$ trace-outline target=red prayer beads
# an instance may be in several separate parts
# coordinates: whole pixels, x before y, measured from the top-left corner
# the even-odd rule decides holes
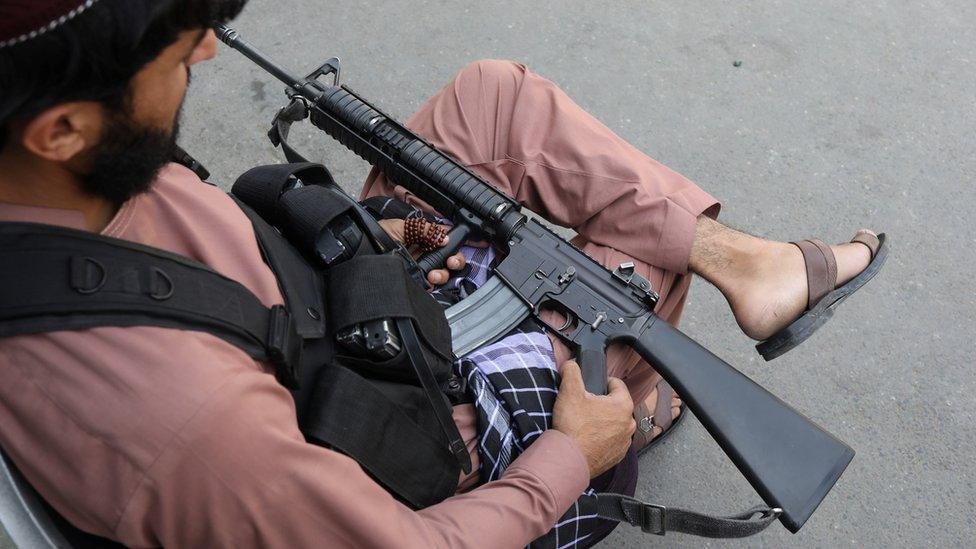
[[[404,220],[404,242],[407,247],[417,247],[421,253],[426,253],[434,250],[440,247],[442,241],[447,234],[445,229],[436,224],[430,223],[422,218],[412,218]]]

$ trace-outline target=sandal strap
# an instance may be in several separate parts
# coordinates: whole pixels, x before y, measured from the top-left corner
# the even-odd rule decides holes
[[[857,242],[866,245],[870,251],[872,261],[875,257],[880,246],[880,241],[877,236],[865,232],[857,234],[850,242],[853,243]]]
[[[653,417],[644,402],[640,402],[635,407],[633,418],[637,421],[637,426],[632,437],[632,445],[639,450],[643,448],[653,440]],[[646,429],[643,427],[651,427]]]
[[[662,429],[662,433],[670,427],[673,421],[671,410],[671,404],[675,391],[663,378],[657,384],[658,395],[654,415],[654,424]]]
[[[829,246],[819,239],[808,239],[797,242],[791,242],[801,250],[805,262],[808,287],[808,301],[807,310],[812,309],[826,294],[835,289],[837,278],[837,264],[833,253]]]
[[[639,449],[644,447],[655,439],[653,427],[661,427],[662,433],[672,426],[671,401],[676,391],[665,380],[661,379],[656,386],[658,394],[653,414],[648,407],[645,400],[635,405],[634,416],[638,426],[632,438],[634,445]]]

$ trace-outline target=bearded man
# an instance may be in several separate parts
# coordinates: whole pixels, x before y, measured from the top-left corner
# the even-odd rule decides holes
[[[460,480],[457,495],[418,511],[393,498],[349,456],[306,442],[298,428],[292,396],[275,380],[273,365],[256,361],[227,342],[206,333],[151,326],[107,326],[0,338],[0,446],[50,505],[79,529],[132,546],[205,547],[209,546],[518,547],[546,534],[594,479],[618,463],[630,448],[642,449],[666,432],[683,409],[679,396],[630,350],[609,349],[610,390],[604,397],[585,393],[579,371],[565,346],[543,334],[520,334],[531,344],[507,347],[507,359],[535,361],[562,374],[551,420],[495,481],[479,482],[476,412],[472,404],[457,405],[453,416],[476,467]],[[245,286],[268,308],[283,301],[275,276],[263,260],[250,221],[226,194],[170,160],[174,156],[180,110],[194,64],[213,58],[217,47],[211,25],[236,17],[244,0],[0,0],[0,220],[68,227],[165,250],[192,259]],[[772,338],[867,268],[879,246],[872,232],[861,230],[852,242],[830,247],[815,239],[795,245],[758,239],[718,224],[719,202],[687,179],[647,157],[576,106],[557,86],[513,62],[484,61],[471,64],[412,116],[408,126],[550,221],[577,230],[576,245],[607,266],[631,260],[661,295],[657,314],[677,324],[694,272],[721,289],[744,333],[760,341]],[[416,198],[375,172],[364,185],[363,198],[387,196],[419,208]],[[446,266],[460,272],[473,254],[453,256]],[[431,283],[446,284],[453,274],[445,270],[430,273]],[[397,237],[402,225],[390,221],[384,225]]]

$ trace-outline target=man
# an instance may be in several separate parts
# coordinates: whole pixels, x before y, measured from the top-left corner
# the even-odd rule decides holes
[[[628,449],[635,426],[635,401],[642,420],[659,407],[660,377],[628,350],[609,350],[610,394],[598,397],[584,392],[578,368],[560,343],[550,349],[563,374],[551,426],[509,466],[500,480],[474,487],[476,471],[462,481],[459,495],[415,512],[385,493],[354,461],[338,453],[306,443],[298,429],[291,397],[274,379],[272,366],[255,362],[230,344],[204,333],[138,326],[54,332],[0,339],[0,445],[47,501],[78,528],[134,546],[522,546],[548,531],[594,477],[614,466]],[[168,164],[191,65],[214,57],[217,43],[208,25],[234,17],[244,3],[228,0],[46,0],[42,2],[0,0],[0,221],[27,221],[77,228],[174,252],[201,262],[247,287],[267,306],[283,302],[274,277],[262,259],[249,221],[226,195],[179,166]],[[578,230],[577,244],[605,265],[632,260],[662,295],[657,314],[677,323],[693,271],[722,289],[743,331],[763,340],[787,326],[820,297],[865,269],[872,257],[871,241],[814,249],[834,277],[808,288],[809,261],[800,247],[753,238],[717,224],[718,203],[698,187],[629,146],[573,104],[553,84],[510,62],[480,62],[468,66],[410,120],[409,126],[545,217]],[[645,422],[639,446],[660,433],[680,411],[680,401],[669,393],[663,404],[671,417]],[[477,461],[475,417],[470,405],[455,408],[455,420]],[[363,196],[390,195],[424,206],[376,173],[367,182]],[[463,268],[463,257],[453,257],[447,267]],[[445,282],[448,272],[432,273],[432,282]]]

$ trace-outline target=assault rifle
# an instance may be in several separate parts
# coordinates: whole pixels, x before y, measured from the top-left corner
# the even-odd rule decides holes
[[[576,351],[588,391],[601,394],[606,391],[606,347],[613,342],[629,345],[667,380],[769,506],[781,511],[780,520],[792,533],[798,531],[828,493],[854,456],[852,449],[653,313],[658,297],[646,280],[628,262],[610,271],[539,222],[523,214],[519,204],[385,114],[345,86],[339,86],[339,61],[334,57],[304,78],[295,77],[239,38],[235,30],[218,25],[217,36],[285,84],[292,103],[278,114],[271,136],[288,154],[287,125],[309,115],[312,123],[455,222],[446,247],[419,258],[423,271],[438,267],[470,237],[486,238],[505,253],[488,283],[447,312],[454,335],[454,352],[460,356],[503,335],[531,314]],[[567,320],[559,327],[544,322],[539,313],[554,309]]]

